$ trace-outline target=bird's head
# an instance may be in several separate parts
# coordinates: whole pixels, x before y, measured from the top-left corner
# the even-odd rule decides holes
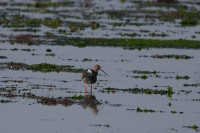
[[[104,71],[103,70],[100,66],[101,65],[95,64],[93,68],[93,70],[98,71],[99,70],[103,72],[107,75],[108,74]]]

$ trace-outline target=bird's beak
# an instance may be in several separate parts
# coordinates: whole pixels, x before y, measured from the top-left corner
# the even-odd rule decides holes
[[[105,71],[104,72],[102,68],[98,69],[103,72],[107,75],[108,75]]]

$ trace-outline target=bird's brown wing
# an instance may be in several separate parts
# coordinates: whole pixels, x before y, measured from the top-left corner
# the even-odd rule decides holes
[[[84,70],[82,73],[81,79],[83,80],[86,74],[87,74],[87,70]]]

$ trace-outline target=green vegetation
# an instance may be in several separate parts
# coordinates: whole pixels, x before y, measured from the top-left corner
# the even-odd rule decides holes
[[[59,27],[62,23],[62,21],[58,18],[54,19],[48,18],[46,18],[42,20],[42,24],[46,26],[51,28],[55,28]]]
[[[27,5],[30,7],[30,6],[34,6],[36,8],[42,8],[52,7],[56,8],[54,7],[68,6],[73,6],[74,2],[70,1],[71,2],[53,2],[49,1],[51,2],[39,2],[32,4]]]
[[[146,113],[153,113],[157,112],[162,113],[167,113],[164,111],[157,111],[150,109],[144,108],[146,109],[142,109],[139,107],[136,108],[138,109],[128,109],[126,110],[131,110],[132,111],[133,110],[137,112],[138,113],[143,113],[141,112]]]
[[[200,12],[196,10],[188,11],[184,10],[186,9],[180,8],[177,12],[181,19],[182,19],[180,23],[182,26],[195,26],[199,24]]]
[[[142,75],[141,78],[141,79],[146,80],[148,77],[146,75]]]
[[[182,76],[176,75],[176,78],[177,80],[182,79],[188,80],[190,77],[188,75],[184,76]]]
[[[58,65],[45,63],[37,64],[28,65],[23,63],[7,62],[9,63],[0,63],[0,67],[1,66],[5,68],[17,70],[31,70],[37,72],[35,71],[45,72],[43,73],[50,72],[67,72],[80,73],[85,69],[82,69],[74,68],[74,66],[66,65]]]
[[[73,97],[71,98],[73,99],[82,99],[85,98],[81,95],[77,96],[75,93]]]
[[[178,60],[179,59],[185,59],[185,60],[193,58],[192,56],[184,55],[179,55],[175,54],[167,55],[163,54],[165,55],[159,55],[158,54],[150,56],[153,58],[157,58],[161,59],[166,58],[173,58]]]
[[[140,74],[154,74],[158,73],[154,70],[155,71],[151,71],[143,70],[145,71],[139,70],[133,70],[133,73]]]
[[[179,40],[160,40],[142,39],[124,39],[114,38],[110,39],[100,38],[70,38],[62,36],[61,38],[61,36],[56,39],[54,43],[55,43],[58,45],[71,45],[80,47],[91,46],[113,46],[118,47],[116,46],[123,47],[130,47],[134,48],[134,47],[138,48],[155,47],[161,48],[165,47],[178,48],[200,48],[200,41]],[[184,57],[187,58],[187,57],[188,56]],[[182,58],[184,58],[183,56]]]
[[[200,83],[197,83],[193,84],[186,84],[182,85],[185,87],[189,87],[189,86],[193,87],[197,87],[200,86]]]
[[[12,28],[20,28],[29,27],[33,28],[33,27],[37,28],[35,27],[41,27],[42,24],[48,27],[52,28],[56,28],[62,24],[63,22],[58,18],[55,19],[49,18],[40,19],[36,18],[29,18],[23,15],[15,15],[10,18],[5,18],[7,17],[0,18],[0,25],[4,27]],[[30,30],[26,29],[29,31],[31,30],[31,31],[34,29],[28,29]],[[14,29],[16,30],[14,31],[18,30],[17,31],[21,29]]]
[[[145,112],[143,113],[152,112],[150,113],[157,112],[155,110],[147,109],[145,109],[143,110],[138,107],[137,107],[136,111],[139,112]]]
[[[77,69],[72,67],[74,66],[64,65],[59,65],[44,63],[40,63],[42,64],[33,64],[26,67],[26,70],[38,71],[43,72],[70,72],[79,73],[83,71],[83,69]]]
[[[191,126],[184,126],[182,127],[189,128],[190,128],[195,130],[200,127],[196,126],[198,125],[193,125]]]
[[[172,95],[174,93],[172,87],[168,87],[167,90],[149,89],[148,87],[147,89],[141,88],[136,88],[122,89],[107,87],[109,88],[104,88],[104,90],[107,90],[109,92],[113,91],[113,92],[117,91],[121,91],[126,92],[138,94],[138,93],[143,94],[143,93],[146,94],[150,94],[148,95],[153,94],[168,95]]]
[[[12,101],[9,100],[0,100],[0,103],[8,103]]]

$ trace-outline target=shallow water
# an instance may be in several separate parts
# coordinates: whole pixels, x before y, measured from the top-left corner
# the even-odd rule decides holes
[[[0,97],[0,99],[8,99],[12,101],[11,103],[0,103],[1,108],[0,121],[0,128],[2,132],[42,132],[54,133],[75,132],[128,132],[152,132],[156,133],[163,132],[194,132],[193,129],[182,128],[185,126],[199,125],[199,114],[200,112],[199,101],[192,101],[199,98],[199,87],[184,87],[183,84],[192,84],[200,82],[200,73],[199,69],[200,63],[200,59],[199,50],[187,49],[156,49],[128,50],[122,48],[106,47],[91,47],[79,48],[71,46],[51,46],[46,45],[38,46],[10,45],[6,44],[1,44],[1,56],[4,55],[8,59],[1,59],[0,62],[22,62],[28,64],[36,64],[45,62],[53,64],[68,65],[73,65],[77,68],[90,68],[96,63],[101,65],[108,75],[99,72],[98,81],[93,86],[93,94],[98,100],[102,100],[103,103],[95,108],[85,107],[76,104],[67,107],[60,105],[54,106],[40,105],[36,100],[32,99],[18,97],[12,98]],[[0,71],[0,87],[7,87],[16,86],[17,90],[28,89],[28,91],[39,96],[52,97],[63,97],[84,94],[84,84],[80,79],[80,73],[54,72],[44,73],[25,70],[15,70],[5,69]],[[174,93],[171,98],[164,95],[159,95],[137,94],[119,91],[112,93],[102,92],[103,89],[109,87],[123,89],[134,88],[134,87],[166,90],[168,86],[172,86]],[[187,60],[181,59],[154,59],[149,56],[156,54],[175,54],[193,56],[193,58]],[[144,70],[162,72],[157,74],[162,77],[156,78],[153,74],[147,75],[149,77],[145,80],[139,78],[135,79],[133,76],[142,75],[131,72],[134,70]],[[159,112],[149,113],[139,112],[131,109],[137,109],[137,107],[144,109],[152,109]],[[55,55],[54,57],[44,55],[49,47]],[[182,79],[176,80],[176,75],[184,76],[187,75],[191,78],[187,80]],[[19,50],[24,48],[35,49],[30,52]],[[85,57],[94,60],[84,62],[82,61]],[[12,51],[12,49],[17,47],[18,51]],[[138,57],[143,55],[148,55],[149,57]],[[188,95],[185,91],[191,91]],[[170,111],[176,111],[175,115]],[[14,82],[14,80],[19,81],[24,82]],[[171,107],[168,106],[171,101]],[[183,111],[183,114],[178,113]],[[88,91],[90,90],[88,85]],[[8,82],[3,81],[8,80]],[[159,87],[154,87],[156,85]]]
[[[200,108],[199,104],[200,100],[200,50],[191,49],[153,48],[147,48],[130,50],[119,47],[88,47],[80,48],[72,46],[62,46],[36,45],[29,46],[24,44],[9,41],[19,35],[29,34],[34,35],[39,35],[39,39],[50,41],[53,38],[45,37],[47,31],[58,36],[77,37],[112,38],[131,38],[154,39],[173,39],[200,40],[199,25],[181,27],[179,18],[171,21],[163,21],[161,13],[168,14],[179,9],[173,5],[160,7],[152,4],[150,0],[138,1],[131,1],[127,0],[123,2],[116,0],[77,0],[70,6],[65,6],[38,8],[31,7],[22,4],[31,4],[23,0],[15,0],[7,2],[6,0],[0,2],[0,19],[4,16],[9,19],[16,15],[23,15],[29,18],[35,18],[42,19],[47,17],[54,19],[58,17],[64,22],[55,28],[41,24],[39,27],[4,27],[2,23],[0,26],[0,127],[1,132],[6,133],[18,132],[23,133],[34,133],[38,132],[47,133],[59,133],[74,132],[86,133],[90,132],[95,133],[131,133],[135,132],[148,133],[159,133],[178,132],[182,133],[195,132],[199,132],[200,128],[194,129],[182,127],[195,125],[200,126]],[[38,96],[58,98],[71,97],[75,95],[84,95],[84,84],[81,80],[81,73],[61,72],[49,72],[45,73],[28,70],[14,70],[10,67],[6,67],[1,64],[7,62],[25,63],[29,65],[43,63],[47,63],[59,65],[71,65],[77,68],[91,69],[94,64],[99,64],[108,75],[99,72],[97,83],[93,85],[93,94],[101,104],[96,106],[84,106],[78,103],[68,106],[59,105],[53,106],[44,105],[39,102],[35,98],[19,96],[29,92]],[[132,93],[124,90],[131,88],[149,89],[156,90],[167,90],[170,85],[174,93],[171,95],[161,94]],[[200,6],[197,0],[179,0],[181,6],[186,6],[188,10],[195,8],[199,12]],[[186,55],[193,58],[188,59],[162,58],[152,58],[153,55]],[[73,23],[78,22],[87,25],[84,27],[73,32],[68,23]],[[156,74],[145,74],[148,79],[141,79],[142,74],[133,73],[134,70],[157,72]],[[90,21],[96,21],[101,25],[96,29],[91,29]],[[35,32],[25,31],[16,31],[27,28],[31,28],[39,30]],[[177,75],[182,76],[189,76],[189,79],[176,79]],[[119,16],[122,11],[127,11],[127,14]],[[144,109],[156,111],[144,113]],[[109,11],[116,11],[113,16],[109,14]],[[66,30],[66,33],[59,32],[59,29]],[[119,90],[109,91],[109,88],[114,88]],[[143,112],[137,111],[138,106]],[[152,37],[152,33],[159,34]],[[91,61],[84,61],[84,59],[91,59]],[[159,36],[164,33],[168,36]],[[51,49],[51,52],[46,52],[47,49]],[[10,92],[11,96],[4,95]],[[90,91],[90,85],[86,91]],[[31,3],[37,2],[32,0]],[[133,33],[137,33],[135,37]]]
[[[35,18],[40,19],[49,18],[53,19],[58,18],[64,22],[56,28],[51,28],[42,24],[38,27],[32,28],[40,31],[35,32],[27,31],[20,32],[15,30],[19,30],[28,27],[18,27],[12,26],[8,28],[2,26],[1,28],[2,34],[8,36],[24,34],[34,34],[42,36],[47,32],[52,33],[56,35],[63,35],[70,37],[83,37],[106,38],[134,38],[157,39],[179,39],[196,40],[200,40],[199,27],[199,18],[197,26],[181,26],[180,22],[181,22],[180,18],[176,18],[176,12],[182,8],[186,8],[186,11],[190,11],[194,10],[199,12],[200,6],[197,0],[192,1],[186,0],[179,0],[179,3],[165,4],[161,4],[160,6],[154,1],[145,0],[141,1],[135,1],[127,0],[123,2],[119,0],[92,0],[78,0],[69,5],[53,7],[54,6],[48,6],[45,8],[35,8],[34,5],[35,1],[33,0],[28,2],[23,0],[14,0],[10,2],[5,1],[6,5],[4,4],[0,4],[1,15],[9,19],[16,15],[24,16],[28,18]],[[92,29],[90,23],[93,21],[97,22],[99,25],[96,29]],[[68,23],[77,23],[77,22],[83,26],[77,25],[72,26]],[[53,2],[63,2],[63,0],[56,0]],[[59,30],[65,30],[65,33],[60,33]],[[3,40],[10,40],[8,37]],[[32,4],[32,6],[28,5],[26,4]],[[148,32],[141,32],[146,31]]]

